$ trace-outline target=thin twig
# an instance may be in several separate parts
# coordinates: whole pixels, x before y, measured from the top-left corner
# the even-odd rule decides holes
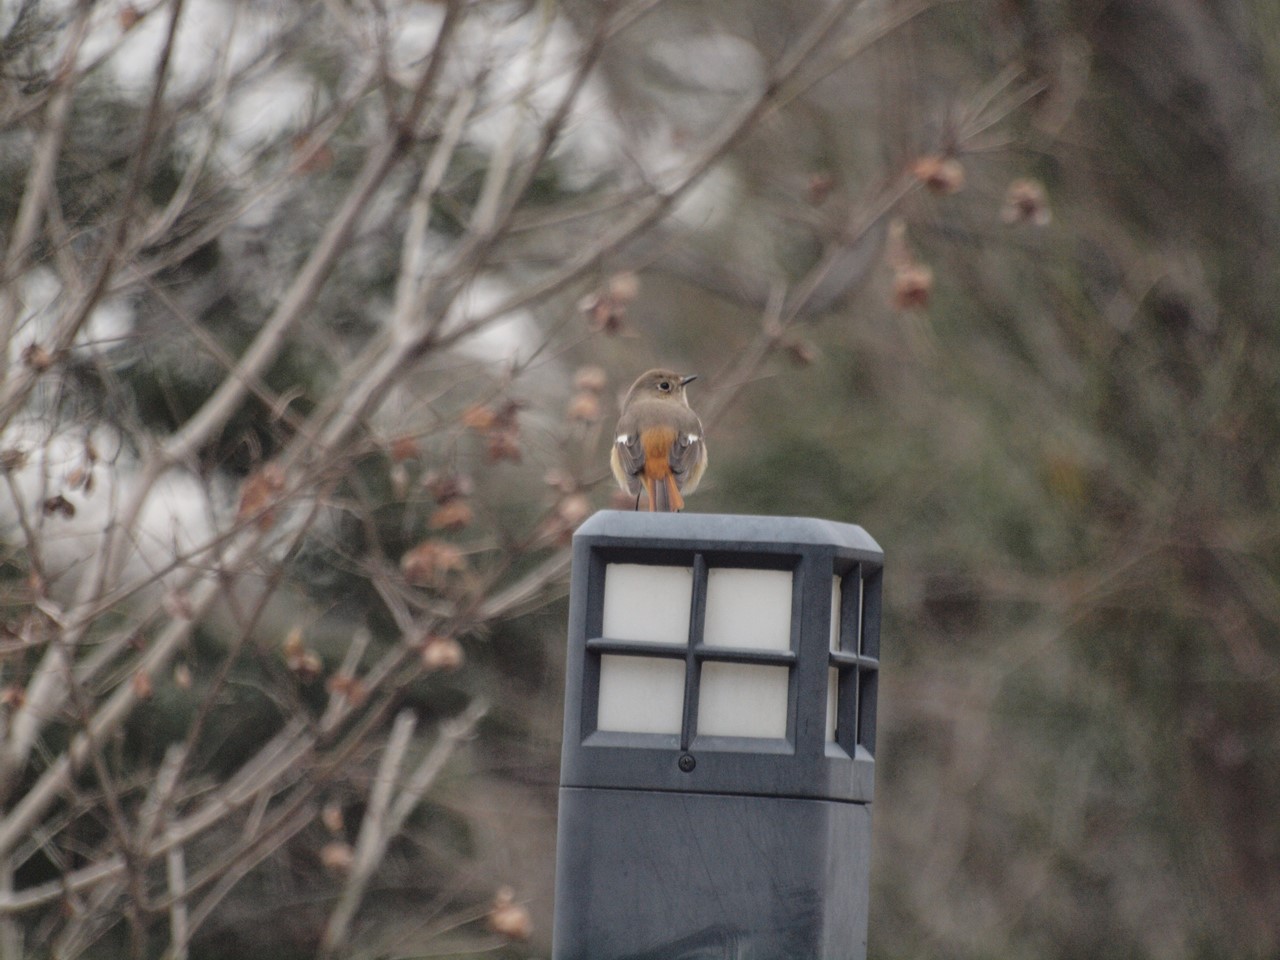
[[[22,929],[15,921],[13,915],[7,914],[0,917],[0,960],[23,960],[23,946]],[[11,898],[14,892],[13,877],[13,857],[6,856],[0,863],[0,898]]]
[[[355,848],[354,856],[347,880],[326,926],[320,950],[320,957],[330,957],[345,945],[350,931],[350,926],[364,894],[368,881],[381,860],[389,840],[387,814],[396,781],[416,725],[416,719],[412,711],[404,710],[396,717],[374,780]]]
[[[173,960],[188,960],[188,944],[191,932],[187,902],[185,857],[182,846],[175,844],[166,855],[166,874],[169,896],[172,901],[170,908],[170,934],[171,946],[165,955]]]
[[[51,96],[47,106],[43,132],[34,149],[26,183],[0,271],[0,357],[9,357],[19,311],[18,280],[28,267],[31,252],[54,187],[54,171],[66,134],[75,85],[72,67],[85,37],[91,4],[81,3],[75,20],[69,32],[68,44],[55,70]],[[13,399],[0,400],[0,420],[6,423],[14,411],[7,413],[3,403],[15,403]],[[0,386],[8,376],[8,362],[0,364]]]

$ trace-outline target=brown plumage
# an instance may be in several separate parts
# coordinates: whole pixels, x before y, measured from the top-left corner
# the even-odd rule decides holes
[[[678,511],[684,509],[684,495],[695,491],[706,467],[707,453],[700,420],[689,406],[684,387],[697,377],[680,375],[668,370],[656,369],[641,375],[633,385],[624,401],[611,454],[612,471],[622,490],[637,497],[638,510],[640,491],[646,492],[649,511]]]

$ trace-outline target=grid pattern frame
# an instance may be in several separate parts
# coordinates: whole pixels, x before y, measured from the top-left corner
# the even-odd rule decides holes
[[[703,668],[706,664],[723,663],[787,668],[788,672],[787,741],[793,736],[795,688],[797,606],[800,602],[800,591],[794,588],[795,570],[800,558],[784,555],[773,556],[771,565],[756,564],[746,565],[732,557],[719,557],[700,550],[692,553],[682,565],[693,569],[688,639],[683,645],[650,641],[617,639],[599,635],[587,636],[586,648],[597,686],[602,657],[608,655],[681,659],[685,665],[683,704],[678,744],[680,751],[687,751],[699,740],[697,732]],[[769,570],[787,572],[793,576],[791,627],[787,650],[772,650],[743,646],[711,645],[706,642],[707,600],[710,575],[713,569]],[[656,566],[671,566],[671,556],[659,558],[640,558],[641,563]],[[741,738],[751,740],[751,749],[761,749],[758,738]],[[737,738],[725,738],[720,745],[731,747]],[[602,574],[608,563],[601,562]]]
[[[883,568],[863,563],[852,563],[840,577],[839,630],[828,657],[830,668],[837,674],[836,721],[835,742],[851,757],[862,751],[873,758],[875,754],[876,716],[879,670],[881,605]]]

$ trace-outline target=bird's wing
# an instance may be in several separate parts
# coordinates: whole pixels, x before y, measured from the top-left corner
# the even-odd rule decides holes
[[[681,431],[672,445],[669,456],[669,460],[672,471],[678,475],[686,474],[701,459],[703,444],[700,433]]]
[[[700,480],[702,471],[705,466],[706,450],[699,425],[697,431],[680,431],[670,451],[669,460],[673,472],[682,489],[690,493]]]
[[[615,439],[612,460],[613,471],[620,486],[634,494],[639,492],[639,482],[637,478],[643,469],[645,458],[645,453],[638,430],[630,432],[620,432]]]

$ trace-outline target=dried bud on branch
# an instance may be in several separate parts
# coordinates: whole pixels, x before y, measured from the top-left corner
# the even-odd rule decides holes
[[[362,682],[353,676],[339,673],[332,676],[326,684],[326,688],[329,693],[344,697],[351,705],[357,707],[363,704],[367,696],[368,691]]]
[[[349,872],[354,862],[354,851],[350,844],[339,840],[334,840],[324,844],[319,853],[319,860],[326,870],[335,875],[342,875]]]
[[[464,410],[460,418],[463,425],[469,429],[483,434],[492,429],[496,421],[496,412],[490,407],[483,404],[476,404]]]
[[[514,889],[504,886],[497,891],[488,916],[488,925],[491,930],[507,939],[523,942],[529,940],[533,931],[532,920],[526,907],[514,901]]]
[[[1005,201],[1001,213],[1001,220],[1007,224],[1028,224],[1039,227],[1047,226],[1052,220],[1052,214],[1048,205],[1047,194],[1042,184],[1030,178],[1020,178],[1011,182],[1006,192]]]
[[[319,676],[323,668],[323,663],[317,654],[305,646],[301,627],[295,627],[290,630],[282,644],[282,652],[289,669],[305,683],[310,682]]]
[[[4,687],[0,692],[0,706],[13,710],[21,709],[26,704],[26,691],[24,687],[16,684],[11,684]]]
[[[465,653],[460,643],[454,637],[438,635],[430,635],[423,642],[421,650],[421,658],[423,666],[430,671],[452,672],[460,668],[465,660]]]
[[[518,433],[514,431],[496,430],[490,433],[487,451],[490,462],[497,463],[505,460],[514,463],[520,463],[523,458],[522,450],[518,442]]]
[[[403,462],[392,462],[387,473],[393,496],[398,500],[404,500],[409,492],[410,479],[408,470]]]
[[[66,477],[66,485],[69,490],[82,490],[87,494],[92,493],[95,486],[94,472],[91,465],[77,465],[69,471]]]
[[[409,583],[419,586],[438,586],[442,584],[449,573],[463,570],[466,566],[465,558],[459,548],[445,541],[437,540],[428,540],[411,549],[402,556],[400,563],[401,571]]]
[[[305,649],[302,631],[300,627],[293,627],[286,636],[282,643],[282,652],[287,660],[301,655]]]
[[[44,500],[42,506],[43,513],[47,516],[60,515],[65,518],[69,519],[74,517],[76,513],[76,508],[64,495],[58,494]]]
[[[575,394],[570,400],[566,410],[566,414],[569,420],[589,423],[599,420],[602,414],[601,403],[598,393],[584,391]]]
[[[541,525],[539,533],[561,545],[568,545],[574,531],[592,512],[591,502],[584,493],[570,493],[559,501],[554,510]]]
[[[960,191],[965,186],[965,170],[957,159],[940,155],[929,155],[917,159],[912,167],[912,174],[933,192],[946,195]]]
[[[474,491],[474,482],[470,476],[451,471],[442,472],[430,471],[422,480],[423,487],[433,498],[437,504],[443,504],[456,498],[469,497]]]
[[[933,288],[933,272],[927,265],[913,264],[895,272],[893,283],[892,305],[898,310],[923,309],[928,304]]]
[[[891,304],[894,309],[901,311],[923,308],[928,304],[933,288],[933,273],[931,268],[917,261],[906,240],[906,225],[901,219],[894,219],[889,227],[886,249],[886,260],[894,272]]]
[[[576,493],[564,498],[557,507],[556,514],[565,524],[574,529],[593,513],[590,501],[584,494]]]
[[[154,690],[153,684],[149,673],[144,670],[139,670],[133,675],[131,683],[133,692],[138,700],[149,700],[153,696]]]
[[[462,415],[463,425],[487,438],[487,453],[491,463],[506,460],[519,463],[522,458],[519,436],[518,414],[523,405],[520,401],[512,399],[497,407],[478,405],[468,408]]]
[[[274,525],[276,518],[275,505],[285,485],[285,477],[283,469],[279,464],[269,463],[249,475],[242,485],[237,517],[241,521],[254,520],[259,530],[268,530]]]
[[[561,493],[570,493],[578,489],[578,483],[570,473],[560,468],[551,468],[544,476],[544,484]]]
[[[833,190],[836,184],[835,176],[828,172],[815,172],[809,176],[806,186],[806,199],[812,206],[819,206],[826,200]]]
[[[460,530],[471,524],[474,518],[474,512],[466,500],[461,497],[457,497],[446,501],[433,512],[428,523],[431,529],[453,531]]]
[[[37,373],[42,373],[48,370],[53,364],[53,357],[44,347],[33,342],[22,351],[21,360],[30,369]]]
[[[799,366],[804,367],[812,365],[817,358],[817,349],[810,341],[798,338],[786,341],[786,350],[793,362]]]
[[[398,437],[391,441],[388,452],[393,462],[400,463],[419,457],[421,453],[421,448],[417,437],[407,435]]]
[[[584,297],[579,303],[579,308],[586,316],[589,329],[609,335],[624,333],[627,308],[639,293],[639,278],[633,271],[622,271],[610,277],[603,289]]]
[[[576,390],[600,393],[606,389],[608,382],[607,374],[604,369],[598,366],[584,366],[576,370],[573,381],[573,385]]]
[[[332,835],[340,835],[344,829],[344,818],[342,805],[335,801],[327,802],[321,812],[321,822]]]

